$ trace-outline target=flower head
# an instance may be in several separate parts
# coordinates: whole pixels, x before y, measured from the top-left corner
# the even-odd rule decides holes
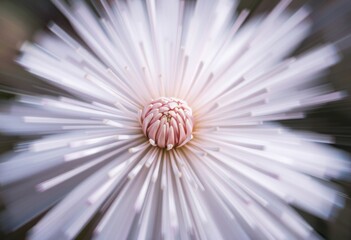
[[[4,187],[4,202],[8,204],[1,216],[8,218],[4,225],[9,231],[17,228],[49,209],[45,216],[30,230],[29,239],[74,239],[85,228],[93,229],[93,237],[97,239],[165,239],[294,239],[310,239],[318,236],[291,206],[296,207],[322,218],[330,218],[334,208],[342,206],[342,198],[337,190],[328,184],[326,180],[342,177],[350,172],[350,164],[343,153],[318,142],[331,142],[330,137],[306,132],[294,132],[271,121],[302,118],[306,109],[327,102],[341,99],[345,93],[332,91],[314,81],[339,60],[338,51],[332,43],[320,46],[293,57],[288,57],[309,32],[308,11],[302,8],[291,14],[286,9],[290,1],[281,1],[272,12],[262,18],[248,19],[249,12],[245,10],[238,14],[234,12],[236,2],[231,0],[165,1],[100,1],[94,11],[83,1],[72,1],[70,6],[63,1],[53,0],[55,4],[69,20],[77,35],[70,35],[55,23],[48,26],[52,33],[40,35],[34,44],[24,43],[18,62],[29,71],[52,84],[53,95],[19,94],[18,101],[9,106],[10,112],[1,112],[2,123],[0,129],[3,133],[21,135],[40,135],[37,139],[20,144],[19,151],[5,156],[0,164],[0,182]]]
[[[194,124],[194,120],[192,116],[192,111],[185,101],[179,99],[163,97],[153,101],[148,105],[143,108],[140,112],[140,121],[144,135],[149,139],[151,145],[170,150],[174,147],[180,147],[184,145],[192,139],[192,132]]]

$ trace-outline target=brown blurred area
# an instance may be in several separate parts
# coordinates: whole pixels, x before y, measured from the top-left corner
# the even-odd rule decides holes
[[[25,0],[0,0],[0,27],[1,31],[0,38],[0,86],[2,90],[0,93],[0,97],[5,98],[11,96],[8,94],[13,89],[21,90],[23,92],[36,90],[38,92],[38,88],[34,89],[34,85],[44,85],[38,79],[29,74],[16,64],[15,60],[19,53],[19,49],[24,42],[33,40],[36,34],[45,30],[45,26],[51,21],[65,22],[67,24],[65,19],[50,1],[42,0],[27,1]]]
[[[67,22],[55,7],[47,0],[0,0],[0,101],[6,101],[14,97],[12,90],[16,89],[24,93],[31,92],[40,93],[48,88],[47,84],[29,74],[15,63],[16,57],[19,53],[18,49],[24,41],[32,40],[38,32],[45,31],[46,24],[53,20],[61,25],[69,27]],[[344,90],[351,94],[351,0],[295,0],[291,5],[292,10],[306,4],[312,9],[311,17],[314,22],[313,33],[300,47],[296,52],[300,52],[319,43],[334,42],[342,49],[342,59],[341,63],[332,68],[325,80],[338,90]],[[351,153],[351,96],[336,103],[332,103],[310,111],[306,119],[302,120],[286,121],[282,123],[294,129],[308,130],[333,135],[336,141],[335,147],[339,148]],[[338,182],[343,188],[348,197],[346,199],[345,208],[340,211],[333,221],[326,222],[304,213],[300,212],[307,220],[324,238],[332,240],[351,240],[351,177],[349,182]],[[279,0],[242,0],[239,5],[239,10],[246,8],[253,10],[251,15],[268,12]],[[9,234],[0,233],[0,239],[25,239],[25,232],[33,226],[40,217],[13,233]],[[10,150],[16,142],[20,141],[22,137],[7,137],[0,134],[0,153]]]

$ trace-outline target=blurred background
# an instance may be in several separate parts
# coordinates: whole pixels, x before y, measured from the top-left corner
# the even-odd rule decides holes
[[[351,41],[351,0],[294,0],[290,6],[292,10],[305,5],[312,9],[311,18],[314,24],[311,36],[303,42],[296,52],[301,52],[313,46],[327,42],[334,42],[341,49],[342,61],[331,69],[325,80],[337,90],[346,90],[350,97],[338,102],[325,105],[319,108],[309,111],[306,119],[285,121],[281,123],[295,129],[308,130],[331,135],[335,140],[335,147],[351,153]],[[53,21],[70,30],[69,24],[49,0],[0,0],[0,101],[5,102],[14,98],[13,90],[24,93],[39,93],[52,94],[53,87],[30,75],[15,63],[15,59],[23,42],[35,39],[36,34],[42,33],[49,22]],[[344,208],[329,223],[302,212],[300,213],[325,239],[342,240],[351,240],[351,178],[350,182],[339,182],[347,196]],[[241,0],[237,11],[246,8],[251,10],[251,17],[271,10],[278,0]],[[17,142],[27,140],[22,137],[18,136],[8,137],[0,134],[0,154],[11,150]],[[15,232],[7,234],[0,232],[0,239],[25,239],[25,233],[41,218],[39,217]],[[0,200],[0,209],[4,207]]]

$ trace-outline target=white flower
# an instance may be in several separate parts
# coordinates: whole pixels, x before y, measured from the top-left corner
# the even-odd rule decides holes
[[[83,1],[71,1],[71,7],[62,1],[54,0],[55,4],[67,18],[78,35],[71,35],[55,24],[48,26],[52,33],[40,35],[34,44],[24,43],[18,62],[30,71],[55,86],[53,96],[19,94],[18,100],[1,113],[1,133],[20,135],[40,135],[39,139],[22,143],[15,152],[4,156],[0,168],[0,182],[3,186],[3,196],[6,208],[2,213],[6,230],[14,230],[49,209],[45,216],[30,230],[29,239],[73,239],[88,225],[95,239],[317,239],[318,235],[291,207],[296,207],[327,220],[344,201],[339,192],[328,180],[342,177],[350,172],[350,164],[343,153],[319,142],[328,143],[332,141],[330,137],[304,132],[293,132],[277,124],[269,123],[278,120],[302,118],[305,110],[313,106],[342,98],[344,93],[331,91],[315,82],[327,68],[337,63],[339,59],[336,48],[331,44],[319,46],[295,57],[288,57],[309,33],[308,11],[302,8],[291,14],[285,10],[290,1],[281,1],[271,13],[260,18],[248,19],[249,11],[235,13],[236,2],[231,0],[165,1],[102,1],[96,5],[95,12]]]

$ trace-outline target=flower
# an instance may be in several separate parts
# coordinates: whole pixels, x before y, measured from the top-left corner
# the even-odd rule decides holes
[[[305,110],[314,106],[343,98],[344,92],[333,92],[316,81],[328,68],[339,61],[338,49],[332,44],[323,45],[289,58],[293,51],[309,33],[308,10],[302,8],[291,14],[286,9],[290,1],[283,0],[265,17],[248,20],[249,11],[245,10],[237,15],[234,11],[237,2],[208,0],[190,1],[101,1],[95,8],[95,12],[83,1],[72,1],[70,6],[59,0],[53,1],[70,22],[77,35],[71,35],[56,24],[50,24],[51,34],[40,35],[34,44],[27,43],[22,46],[18,62],[30,72],[53,85],[52,95],[22,94],[1,115],[3,123],[0,127],[2,133],[20,135],[39,135],[39,138],[22,143],[15,152],[5,155],[0,165],[0,183],[5,186],[4,197],[6,208],[2,214],[4,225],[9,231],[15,229],[48,210],[45,216],[30,230],[29,239],[72,239],[78,236],[84,228],[92,229],[94,239],[242,239],[254,238],[313,239],[319,236],[292,207],[296,207],[327,220],[343,202],[342,194],[328,180],[341,178],[350,172],[350,164],[345,154],[324,144],[332,141],[329,137],[307,132],[294,132],[272,121],[303,118]]]

